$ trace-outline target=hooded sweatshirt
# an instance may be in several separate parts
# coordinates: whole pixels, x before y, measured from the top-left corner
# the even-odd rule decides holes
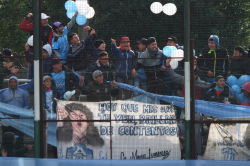
[[[202,49],[202,52],[198,60],[198,67],[204,71],[206,74],[209,70],[212,71],[214,74],[214,79],[217,75],[221,75],[226,76],[227,73],[229,68],[229,63],[227,57],[228,59],[228,52],[226,48],[220,47],[219,40],[218,36],[216,36],[214,35],[208,39],[208,43],[211,38],[215,43],[216,47],[216,49],[214,50],[210,50],[210,48],[208,46]],[[225,59],[215,59],[217,58],[227,58]],[[204,59],[199,59],[201,58],[206,58]]]
[[[18,87],[19,83],[17,77],[13,76],[9,78],[9,83],[11,79],[15,79],[17,81],[17,85],[16,89],[12,90],[13,89],[9,88],[2,93],[0,95],[0,102],[1,102],[15,106],[23,108],[30,109],[30,100],[26,92]]]
[[[43,75],[48,75],[49,73],[49,71],[51,67],[51,60],[49,60],[47,59],[52,59],[56,57],[53,53],[50,45],[48,44],[47,44],[43,46],[43,49],[47,51],[49,55],[49,56],[48,58],[44,58],[43,61]]]

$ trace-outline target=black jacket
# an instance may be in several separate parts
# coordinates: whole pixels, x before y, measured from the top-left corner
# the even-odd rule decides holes
[[[91,82],[94,81],[92,75],[94,71],[99,70],[103,73],[104,81],[104,82],[106,81],[110,81],[114,80],[112,78],[112,70],[109,65],[109,63],[105,66],[102,65],[99,61],[98,59],[96,62],[89,67],[88,67],[87,71],[85,75],[85,79],[84,81],[85,85],[87,85]]]
[[[250,75],[250,59],[231,59],[230,70],[231,71],[231,75],[233,75],[237,77],[238,78],[243,75],[248,74],[246,75]],[[245,54],[241,57],[246,58],[247,58],[247,54]]]
[[[226,48],[220,47],[214,50],[210,50],[209,47],[206,47],[202,49],[202,54],[199,56],[198,61],[198,68],[202,70],[206,73],[210,70],[210,71],[214,73],[214,78],[219,75],[226,76],[229,69],[228,52]],[[225,59],[213,59],[215,58],[227,58]],[[205,59],[199,59],[201,58],[207,58]]]
[[[215,89],[216,85],[215,83],[213,84],[212,84],[210,89],[208,90],[207,95],[207,100],[213,102],[218,102],[223,103],[225,97],[229,97],[229,87],[226,85],[225,84],[224,90],[220,93],[219,98],[218,100],[217,94]]]
[[[88,89],[89,93],[87,96],[87,101],[90,102],[108,101],[112,100],[111,99],[111,95],[115,95],[117,94],[117,90],[116,89],[112,89],[111,91],[111,85],[106,83],[100,84],[96,83],[98,82],[92,81],[94,82],[90,82],[88,85],[89,91]]]

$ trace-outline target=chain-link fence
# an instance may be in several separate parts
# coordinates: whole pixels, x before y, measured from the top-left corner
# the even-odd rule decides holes
[[[33,6],[31,0],[14,1],[0,0],[1,29],[0,44],[2,49],[0,63],[0,98],[1,140],[2,156],[29,157],[35,157],[34,146],[34,100],[40,95],[40,156],[45,158],[104,159],[185,159],[187,149],[193,159],[220,160],[249,160],[250,85],[249,18],[250,3],[246,0],[223,0],[219,1],[195,0],[190,0],[190,71],[184,70],[184,6],[184,0],[172,0],[155,2],[151,0],[128,0],[124,1],[112,0],[107,1],[87,0],[68,1],[64,0],[40,1],[41,9],[40,38],[41,46],[39,58],[40,62],[39,73],[35,72],[38,68],[34,62],[33,23]],[[185,88],[190,88],[191,108],[191,140],[186,141],[185,114],[184,108]],[[36,81],[33,76],[39,74],[41,87],[39,95],[34,94]],[[184,72],[191,72],[191,87],[185,87]]]

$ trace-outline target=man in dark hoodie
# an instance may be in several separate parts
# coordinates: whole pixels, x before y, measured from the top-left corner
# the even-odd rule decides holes
[[[202,49],[201,54],[198,58],[198,67],[202,70],[207,74],[207,81],[214,84],[216,76],[221,75],[225,77],[227,76],[229,67],[228,54],[228,52],[226,48],[220,47],[219,41],[219,37],[215,35],[214,35],[210,37],[208,41],[208,46]]]
[[[86,86],[87,85],[91,82],[94,81],[92,75],[93,72],[97,70],[99,70],[103,73],[103,77],[105,81],[109,81],[113,80],[112,77],[112,70],[110,69],[110,65],[108,61],[108,53],[104,51],[103,51],[99,53],[99,56],[97,61],[88,68],[86,74],[84,82]]]
[[[32,146],[30,145],[29,145],[26,147],[24,147],[18,150],[17,151],[15,146],[16,142],[16,138],[18,138],[19,137],[14,134],[15,133],[9,132],[7,132],[3,134],[2,138],[2,142],[0,152],[1,150],[0,156],[5,157],[25,157],[25,155],[24,154],[31,150],[32,150]]]
[[[12,67],[11,67],[13,64],[13,62],[8,62],[7,61],[10,59],[8,57],[12,56],[12,51],[10,49],[6,48],[4,49],[3,50],[1,54],[0,52],[0,89],[2,89],[4,78],[7,75],[12,73],[16,73],[20,70],[18,68]],[[4,61],[5,62],[7,62],[6,65],[4,65]]]
[[[93,39],[95,39],[96,35],[95,29],[92,29],[88,36],[86,37],[85,42],[86,47],[88,55],[91,55],[89,56],[88,57],[88,67],[93,66],[91,65],[95,64],[99,57],[100,52],[105,51],[106,44],[105,44],[104,40],[100,39],[98,39],[93,42]],[[89,74],[91,74],[90,72]]]
[[[75,22],[76,18],[76,17],[78,14],[78,12],[76,12],[74,16],[72,18],[70,22],[64,27],[62,23],[60,22],[56,22],[52,25],[53,31],[52,48],[55,52],[56,56],[62,59],[66,59],[69,50],[69,46],[67,36],[69,32],[73,26]],[[62,60],[63,64],[67,63],[66,62],[66,60]]]
[[[231,59],[230,69],[231,73],[231,75],[233,75],[237,77],[238,78],[243,75],[248,74],[246,75],[250,75],[250,59],[245,59],[248,58],[247,52],[245,52],[241,46],[238,46],[234,48],[234,52],[233,59]]]
[[[137,75],[136,71],[143,67],[145,71],[147,79],[147,88],[148,92],[153,93],[165,95],[164,84],[164,77],[163,72],[161,69],[161,63],[162,51],[157,47],[157,43],[155,38],[154,37],[150,37],[147,41],[147,47],[146,51],[142,53],[140,58],[142,58],[138,60],[138,62],[132,72],[132,76],[136,76]]]

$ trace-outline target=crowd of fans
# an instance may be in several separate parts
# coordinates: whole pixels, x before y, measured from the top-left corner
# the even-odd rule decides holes
[[[52,28],[48,23],[48,18],[51,18],[42,12],[41,17],[41,37],[43,44],[43,64],[44,108],[51,112],[55,112],[55,98],[73,101],[79,100],[79,94],[87,95],[87,101],[93,102],[106,101],[113,99],[122,100],[128,99],[139,94],[139,93],[117,87],[116,82],[128,84],[142,89],[148,92],[163,95],[175,95],[184,96],[184,77],[182,71],[184,65],[183,61],[180,61],[177,69],[173,70],[170,64],[172,58],[166,58],[161,50],[157,45],[157,41],[154,37],[144,38],[138,41],[138,51],[131,50],[129,37],[122,37],[119,41],[119,47],[115,39],[111,39],[111,50],[114,56],[115,65],[109,60],[109,56],[106,50],[105,40],[99,39],[95,29],[87,26],[83,29],[88,32],[87,38],[81,41],[76,33],[69,33],[75,22],[78,13],[76,11],[75,15],[65,27],[61,22],[53,22]],[[250,75],[250,55],[239,46],[235,47],[232,59],[229,59],[229,55],[227,49],[220,46],[219,40],[218,36],[213,35],[208,40],[208,46],[202,49],[200,56],[195,56],[192,62],[194,67],[195,91],[195,98],[216,102],[225,102],[228,104],[237,104],[250,106],[250,82],[246,82],[242,89],[242,93],[237,97],[233,97],[230,93],[229,87],[226,82],[227,76],[232,75],[239,77],[243,75]],[[24,108],[32,108],[33,107],[27,94],[22,90],[18,88],[18,78],[14,77],[10,77],[9,82],[9,87],[4,93],[0,93],[0,102]],[[31,98],[34,93],[34,69],[33,43],[27,42],[25,45],[25,56],[28,63],[28,70],[27,79],[31,79],[27,89]],[[8,57],[12,54],[10,49],[4,49],[1,54],[0,65],[0,71],[1,77],[0,84],[2,89],[3,78],[6,74],[17,73],[19,70],[12,66],[12,62],[8,62]],[[33,33],[33,23],[29,23],[29,18],[33,15],[30,12],[23,20],[20,25],[21,30],[30,32],[31,38]],[[202,154],[201,143],[200,123],[196,125],[197,150],[198,154]],[[177,44],[177,37],[171,36],[166,39],[166,46],[173,46],[179,49],[184,49]],[[181,109],[176,118],[183,118],[184,113]],[[203,117],[197,113],[196,120],[200,120]],[[9,126],[4,126],[4,128],[9,128]],[[110,80],[111,84],[106,83]],[[14,127],[11,131],[15,131]],[[67,42],[70,41],[71,45]]]

